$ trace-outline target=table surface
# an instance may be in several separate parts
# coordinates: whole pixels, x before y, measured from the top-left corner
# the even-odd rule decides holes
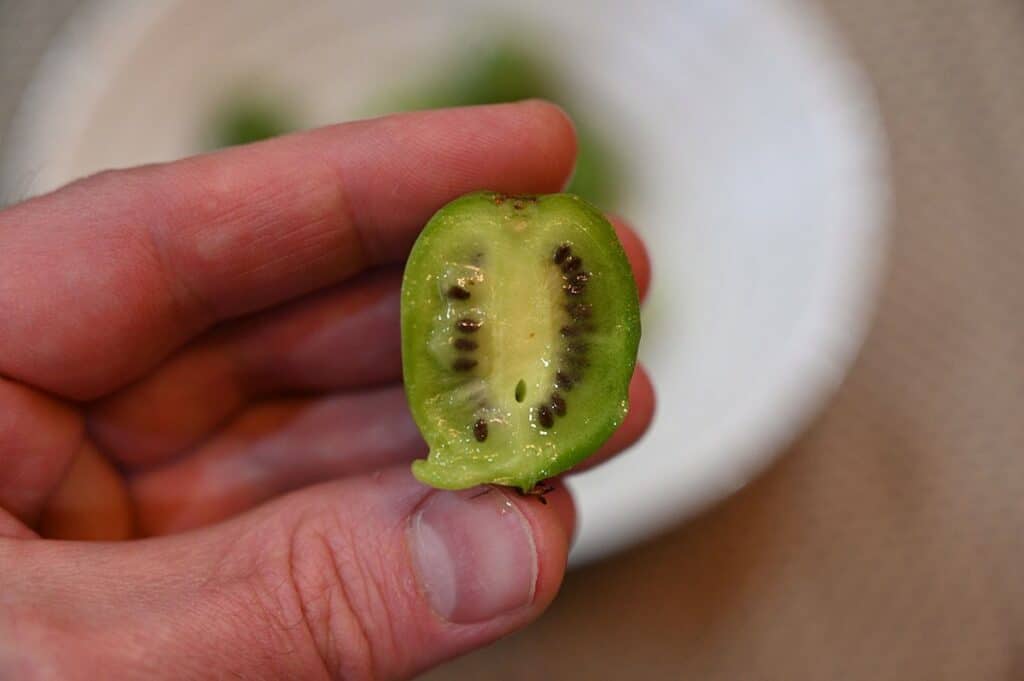
[[[875,325],[850,377],[822,416],[765,475],[708,512],[635,551],[571,574],[551,610],[529,629],[427,675],[427,679],[777,679],[968,680],[1024,678],[1024,526],[1024,78],[1024,4],[1019,0],[822,0],[825,7],[874,82],[889,138],[893,181],[891,263]],[[0,0],[0,127],[5,122],[34,61],[74,0]]]

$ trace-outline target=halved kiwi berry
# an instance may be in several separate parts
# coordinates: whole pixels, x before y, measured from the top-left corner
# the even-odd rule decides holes
[[[640,334],[638,294],[630,266],[612,226],[599,211],[575,195],[514,196],[482,191],[458,198],[438,211],[422,231],[410,254],[403,279],[401,321],[404,383],[412,414],[430,449],[429,458],[413,462],[413,473],[420,481],[439,488],[460,489],[488,483],[513,486],[529,493],[538,482],[571,468],[599,448],[622,422],[628,410],[628,386],[633,373]]]

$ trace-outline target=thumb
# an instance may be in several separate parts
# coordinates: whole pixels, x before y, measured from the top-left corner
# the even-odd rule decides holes
[[[11,539],[0,542],[0,589],[8,615],[0,615],[0,642],[10,633],[22,666],[43,665],[61,678],[88,678],[89,670],[102,670],[106,678],[301,678],[402,679],[503,636],[536,618],[554,596],[563,575],[573,522],[572,503],[561,487],[547,496],[547,504],[498,489],[451,492],[426,489],[403,468],[305,489],[222,524],[186,534],[124,543],[95,544]],[[2,620],[9,615],[19,622],[7,632]],[[0,644],[0,673],[6,655]]]

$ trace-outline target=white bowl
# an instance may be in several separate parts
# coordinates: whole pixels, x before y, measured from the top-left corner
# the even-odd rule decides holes
[[[1,186],[15,196],[43,191],[100,168],[175,158],[193,152],[198,123],[226,83],[252,79],[294,94],[311,124],[358,116],[373,96],[416,73],[423,73],[471,28],[501,16],[535,28],[538,38],[558,47],[564,69],[595,116],[594,123],[630,151],[623,170],[634,179],[624,210],[639,226],[653,254],[654,280],[645,313],[642,358],[654,376],[660,402],[650,434],[627,455],[571,480],[580,505],[580,531],[572,558],[577,564],[609,554],[667,527],[744,484],[799,432],[840,382],[865,333],[883,261],[885,188],[881,136],[869,91],[819,16],[803,5],[781,0],[712,0],[656,3],[525,0],[511,9],[497,0],[416,2],[185,0],[105,0],[80,10],[47,55],[16,117],[3,159]]]

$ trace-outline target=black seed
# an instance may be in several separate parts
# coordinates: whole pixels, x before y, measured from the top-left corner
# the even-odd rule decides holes
[[[478,345],[477,342],[467,338],[459,337],[454,339],[453,344],[456,349],[464,351],[471,351],[477,349]]]
[[[574,319],[579,320],[591,318],[592,312],[592,305],[585,303],[577,303],[568,305],[567,310]]]
[[[559,416],[565,416],[567,407],[565,400],[558,392],[552,394],[551,401],[551,408],[554,413]]]
[[[477,360],[463,357],[459,357],[453,362],[452,367],[455,371],[467,371],[477,366],[478,362]]]
[[[554,254],[554,263],[561,265],[571,254],[571,248],[569,244],[563,244],[557,248]]]
[[[574,296],[579,295],[585,292],[586,286],[584,282],[579,284],[571,284],[566,286],[565,289],[569,295]]]
[[[582,342],[576,342],[574,343],[569,343],[566,348],[569,353],[581,354],[586,353],[589,349],[589,344]]]
[[[470,298],[470,292],[461,286],[457,285],[453,285],[448,289],[447,294],[450,298],[461,300],[465,300]]]
[[[569,256],[562,265],[562,271],[567,274],[572,271],[579,268],[582,264],[582,260],[575,256]]]
[[[524,208],[524,204],[522,199],[515,199],[513,202],[513,208],[516,210],[521,210]]]
[[[488,425],[486,421],[482,419],[478,419],[474,424],[473,431],[475,439],[479,442],[484,442],[488,436]]]
[[[570,277],[568,281],[571,284],[582,284],[589,280],[590,276],[590,272],[583,271],[582,272],[578,272]]]
[[[558,371],[556,374],[556,385],[561,388],[567,391],[572,389],[574,382],[571,377],[562,371]]]
[[[469,318],[461,318],[456,323],[456,328],[460,331],[467,333],[472,333],[477,331],[481,326],[482,322]]]
[[[554,417],[550,409],[547,405],[543,405],[538,408],[537,413],[538,421],[543,428],[551,428],[554,424]]]

